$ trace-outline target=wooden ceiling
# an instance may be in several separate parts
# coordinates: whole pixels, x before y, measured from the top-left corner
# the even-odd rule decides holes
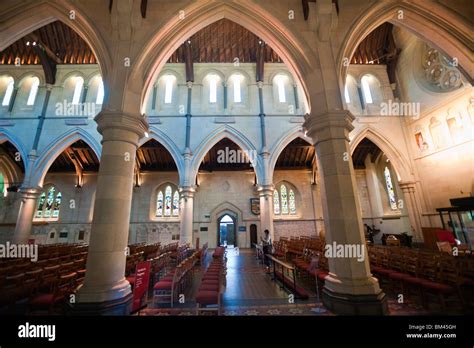
[[[95,153],[88,144],[81,140],[78,140],[59,155],[50,167],[49,172],[75,172],[75,164],[80,166],[84,172],[97,172],[99,168],[99,161]]]
[[[257,49],[259,44],[260,38],[240,25],[227,19],[222,19],[204,28],[188,39],[190,40],[192,49],[193,61],[197,63],[234,63],[236,57],[240,63],[256,62]],[[171,63],[185,63],[185,48],[184,43],[172,54],[168,62]],[[265,62],[278,63],[282,63],[281,58],[266,44],[264,54]]]
[[[140,171],[177,171],[177,168],[174,159],[166,148],[154,139],[151,139],[140,147],[137,151],[137,162],[139,165]]]
[[[226,171],[243,170],[254,171],[250,164],[249,158],[240,147],[228,138],[224,138],[212,147],[204,157],[200,165],[199,170],[208,172],[217,171]],[[221,153],[227,153],[229,156],[221,155]],[[233,152],[235,157],[231,157]],[[228,163],[230,162],[239,162],[237,163]]]
[[[61,21],[55,21],[40,28],[18,40],[0,53],[0,64],[15,64],[15,60],[18,56],[21,65],[40,64],[40,57],[33,45],[34,42],[51,56],[56,57],[55,59],[57,64],[97,64],[96,57],[89,46],[76,32]]]
[[[301,138],[297,138],[289,144],[286,147],[282,152],[279,157],[276,164],[275,169],[279,170],[288,169],[305,169],[303,168],[311,169],[315,160],[315,150],[313,146]]]
[[[379,26],[373,31],[360,43],[351,59],[351,64],[385,64],[396,54],[397,50],[392,34],[393,24],[386,22]]]
[[[358,145],[354,151],[353,156],[352,154],[353,165],[355,169],[365,169],[365,160],[368,154],[371,154],[372,162],[374,162],[380,154],[381,152],[380,148],[368,139],[364,138]]]
[[[0,144],[0,153],[5,153],[8,157],[12,163],[16,164],[18,166],[22,173],[24,173],[24,165],[23,161],[19,155],[19,151],[17,149],[13,144],[8,141],[6,141]],[[17,159],[21,159],[18,162]]]

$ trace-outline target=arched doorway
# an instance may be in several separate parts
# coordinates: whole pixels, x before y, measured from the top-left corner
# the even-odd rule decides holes
[[[217,232],[217,246],[230,246],[237,247],[236,224],[236,217],[227,213],[223,214],[218,220]]]

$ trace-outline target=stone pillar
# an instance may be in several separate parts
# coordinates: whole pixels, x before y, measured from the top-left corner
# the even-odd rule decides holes
[[[353,128],[351,123],[354,119],[349,111],[336,110],[320,115],[307,116],[305,124],[309,136],[313,139],[319,163],[324,219],[327,245],[346,250],[364,250],[362,259],[346,251],[342,256],[338,254],[328,255],[329,271],[323,291],[323,301],[326,307],[337,314],[358,315],[379,315],[388,313],[388,309],[385,294],[381,291],[377,279],[371,276],[359,204],[356,196],[357,192],[354,171],[350,154],[348,134]]]
[[[258,188],[259,197],[260,205],[260,227],[262,232],[267,229],[269,230],[272,241],[275,241],[273,222],[273,193],[274,189],[273,185],[260,185]]]
[[[180,192],[180,244],[188,244],[193,245],[193,201],[195,190],[193,186],[183,186],[179,188]]]
[[[21,199],[21,203],[18,214],[17,221],[13,238],[13,243],[18,244],[26,244],[30,236],[32,228],[32,224],[34,216],[38,202],[38,199],[43,190],[39,187],[35,188],[20,188]]]
[[[95,119],[98,124],[98,131],[103,135],[102,150],[94,208],[85,281],[77,294],[75,307],[77,311],[82,313],[109,314],[126,314],[130,311],[131,295],[130,285],[124,276],[125,272],[133,183],[133,177],[136,153],[139,141],[144,135],[148,128],[146,120],[140,116],[133,116],[119,112],[103,111]]]
[[[420,214],[416,200],[415,191],[415,182],[399,182],[399,186],[404,194],[404,202],[406,206],[408,213],[411,226],[414,232],[414,236],[415,242],[419,243],[423,242],[423,238],[422,234]]]

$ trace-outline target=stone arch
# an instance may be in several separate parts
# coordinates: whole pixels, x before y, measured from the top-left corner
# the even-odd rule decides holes
[[[194,183],[201,163],[204,157],[211,148],[224,138],[228,138],[240,147],[241,149],[249,154],[257,154],[257,150],[253,143],[242,133],[229,125],[225,125],[210,133],[196,148],[192,157],[189,175],[189,182]],[[263,176],[263,172],[261,162],[259,156],[253,156],[255,159],[253,165],[257,178],[258,182],[262,182]]]
[[[238,226],[243,223],[243,215],[242,210],[232,203],[227,201],[219,204],[212,210],[210,214],[211,218],[211,226],[210,231],[211,235],[208,235],[209,245],[211,247],[215,247],[217,243],[217,238],[218,234],[217,227],[217,223],[221,217],[225,215],[229,215],[235,219],[235,228],[236,244],[242,248],[242,241],[239,241],[239,237]]]
[[[80,35],[91,48],[98,61],[102,76],[106,75],[108,70],[112,68],[110,53],[102,36],[96,26],[78,7],[74,6],[75,15],[75,19],[71,21],[69,14],[71,10],[71,6],[66,2],[31,2],[15,7],[14,11],[11,11],[0,16],[0,21],[4,30],[0,42],[0,52],[16,41],[37,29],[57,20],[59,20],[73,29],[79,35]]]
[[[183,157],[181,152],[172,139],[164,132],[158,128],[153,126],[154,127],[150,127],[148,137],[141,138],[139,142],[138,147],[140,147],[147,142],[152,139],[156,140],[158,142],[166,148],[166,149],[171,155],[176,165],[178,170],[179,182],[181,183],[184,179],[184,162]]]
[[[404,2],[378,2],[367,7],[348,29],[338,56],[339,72],[339,84],[342,91],[349,64],[344,64],[344,58],[350,59],[361,41],[376,28],[385,22],[389,22],[397,26],[403,27],[429,43],[449,57],[457,57],[459,64],[459,68],[473,84],[474,68],[472,64],[471,33],[473,27],[461,17],[441,4],[418,2],[414,3]],[[403,19],[398,18],[400,9],[403,13]]]
[[[306,77],[308,73],[314,72],[316,59],[313,52],[309,48],[301,35],[284,23],[271,14],[268,9],[252,2],[218,2],[207,0],[192,4],[182,9],[186,15],[185,19],[181,19],[177,16],[173,17],[162,29],[154,33],[149,41],[143,48],[139,55],[129,78],[130,84],[125,98],[135,101],[137,94],[141,96],[141,109],[142,113],[156,77],[168,58],[182,43],[186,39],[190,37],[201,29],[221,19],[226,18],[239,24],[256,34],[268,43],[286,63],[295,77],[300,81],[306,97],[307,102],[309,105],[309,92],[316,88],[317,83]]]
[[[285,148],[289,144],[295,139],[300,138],[306,141],[311,144],[313,143],[311,138],[306,135],[303,131],[301,126],[296,126],[298,127],[293,128],[290,132],[285,134],[277,140],[271,149],[270,152],[269,166],[268,171],[269,175],[268,179],[273,181],[273,176],[276,163],[280,155]]]
[[[58,137],[45,146],[43,151],[39,156],[33,169],[31,177],[31,183],[36,186],[42,186],[45,177],[50,167],[57,157],[70,145],[79,140],[83,141],[89,145],[99,159],[100,159],[101,149],[99,142],[90,134],[85,130],[81,128],[75,128]]]
[[[30,162],[29,164],[28,153],[26,147],[23,143],[17,136],[5,129],[0,129],[0,144],[6,141],[11,142],[9,143],[13,144],[20,154],[22,160],[25,168],[25,174],[29,168]]]
[[[384,137],[376,131],[370,128],[365,128],[351,140],[350,145],[351,156],[360,142],[365,138],[369,139],[371,141],[381,149],[394,165],[393,168],[395,169],[397,176],[397,181],[407,181],[405,182],[413,181],[413,175],[410,167],[406,158]]]

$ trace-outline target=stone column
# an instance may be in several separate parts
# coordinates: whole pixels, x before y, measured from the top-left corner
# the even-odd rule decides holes
[[[193,245],[193,201],[195,190],[193,186],[183,186],[179,188],[180,192],[180,244],[188,244]]]
[[[275,241],[273,222],[273,193],[274,189],[273,185],[260,185],[258,188],[259,197],[260,205],[260,227],[262,232],[267,229],[269,230],[272,241]]]
[[[32,224],[34,216],[38,202],[38,199],[42,192],[42,188],[39,187],[35,188],[20,188],[21,200],[21,204],[19,210],[16,224],[12,242],[16,244],[26,244],[30,236],[32,228]]]
[[[415,182],[399,182],[399,186],[404,194],[404,202],[406,206],[408,213],[411,226],[414,232],[414,236],[415,242],[421,243],[423,240],[421,225],[420,213],[418,207],[416,200],[415,193]]]
[[[131,206],[133,185],[133,177],[136,153],[139,141],[144,135],[148,128],[146,120],[140,116],[133,116],[119,112],[103,111],[95,119],[98,124],[98,131],[103,135],[102,150],[92,224],[86,275],[83,286],[78,290],[75,307],[79,312],[107,314],[126,314],[130,311],[131,295],[130,285],[124,276],[125,270]]]
[[[329,255],[325,249],[329,264],[329,272],[323,291],[323,301],[326,307],[337,314],[360,315],[373,315],[388,314],[388,309],[385,295],[380,289],[377,279],[371,275],[363,228],[356,187],[355,176],[350,154],[348,134],[353,128],[351,123],[354,119],[349,111],[335,110],[321,115],[307,115],[305,125],[309,136],[313,139],[319,164],[325,228],[327,245],[333,248],[344,248],[344,255],[336,254]],[[352,252],[358,249],[364,251],[361,259]]]

